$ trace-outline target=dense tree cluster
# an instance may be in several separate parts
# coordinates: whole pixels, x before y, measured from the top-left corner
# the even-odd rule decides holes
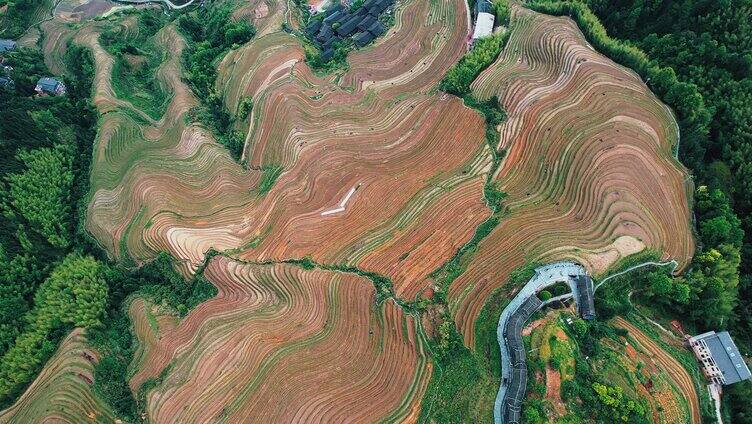
[[[234,129],[235,119],[225,105],[221,94],[214,89],[217,76],[216,62],[231,49],[236,48],[252,39],[257,30],[245,20],[232,20],[232,9],[227,5],[213,5],[181,16],[178,20],[178,27],[189,43],[184,52],[184,62],[188,81],[197,96],[202,102],[200,107],[194,112],[193,117],[211,129],[218,141],[227,148],[235,160],[240,160],[244,143],[243,135]],[[252,102],[249,104],[243,103],[240,111],[247,116],[252,106]]]
[[[13,344],[0,359],[0,400],[19,393],[21,388],[36,374],[37,370],[47,358],[56,348],[56,338],[50,336],[52,332],[75,327],[91,328],[100,325],[103,317],[107,298],[107,286],[102,277],[100,263],[91,256],[84,257],[72,252],[63,260],[40,286],[34,297],[34,307],[25,316],[26,325],[23,332],[18,335]]]
[[[485,38],[476,41],[471,51],[462,57],[458,63],[453,66],[442,80],[440,84],[440,89],[444,91],[461,97],[470,93],[470,85],[475,78],[479,75],[482,70],[486,68],[495,61],[502,49],[508,37],[508,33],[504,34],[498,34]]]
[[[12,39],[20,37],[30,26],[34,24],[33,19],[36,15],[40,7],[44,7],[46,1],[34,0],[0,0],[0,7],[7,6],[4,16],[0,14],[0,38],[10,38]]]

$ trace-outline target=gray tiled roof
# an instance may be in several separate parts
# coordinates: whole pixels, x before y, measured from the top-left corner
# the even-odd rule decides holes
[[[44,77],[39,80],[37,85],[45,92],[54,92],[60,83],[57,79],[48,77]]]
[[[6,51],[14,49],[16,46],[16,42],[12,40],[6,39],[0,39],[0,53]]]
[[[709,335],[703,339],[707,344],[713,358],[724,377],[724,384],[732,384],[743,380],[750,379],[752,376],[738,349],[727,331]]]

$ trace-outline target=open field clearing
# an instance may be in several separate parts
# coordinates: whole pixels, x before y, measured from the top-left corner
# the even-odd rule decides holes
[[[39,375],[12,407],[0,412],[0,423],[65,423],[74,424],[86,422],[113,423],[115,418],[109,407],[97,399],[90,390],[93,379],[93,369],[97,359],[96,353],[88,347],[82,330],[76,329],[63,340],[57,352],[48,362]]]
[[[356,275],[317,270],[307,270],[291,265],[245,265],[219,256],[210,262],[204,276],[220,289],[217,297],[198,306],[174,329],[155,339],[149,324],[143,324],[143,303],[132,304],[136,331],[141,342],[156,345],[145,347],[146,356],[130,384],[136,388],[149,378],[156,378],[167,369],[156,388],[147,393],[148,413],[153,421],[210,422],[222,421],[245,422],[254,419],[270,422],[314,421],[319,422],[411,420],[417,415],[420,399],[430,376],[430,368],[413,317],[407,316],[390,301],[374,308],[374,288],[370,281]]]
[[[613,261],[647,246],[677,260],[683,269],[691,258],[693,251],[687,198],[690,188],[685,170],[671,154],[677,143],[677,127],[669,110],[654,97],[638,77],[591,49],[574,23],[566,18],[557,18],[514,7],[510,41],[498,59],[472,84],[473,94],[481,100],[497,95],[509,119],[500,126],[499,148],[507,151],[495,179],[506,194],[507,214],[489,236],[482,241],[466,272],[454,281],[449,290],[449,299],[458,327],[469,345],[473,345],[474,323],[483,304],[493,290],[505,282],[510,271],[528,261],[549,261],[557,259],[573,259],[581,262],[596,274],[603,272]]]

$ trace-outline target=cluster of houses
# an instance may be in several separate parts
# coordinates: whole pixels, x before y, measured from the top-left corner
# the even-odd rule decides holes
[[[0,88],[14,89],[15,83],[9,73],[14,69],[10,66],[5,65],[5,59],[4,54],[17,48],[17,44],[14,40],[0,39],[0,66],[2,66],[2,74],[0,74]],[[41,77],[35,87],[36,94],[41,96],[48,95],[62,95],[66,93],[66,88],[63,82],[53,77]]]
[[[331,60],[334,55],[334,44],[339,41],[350,39],[359,47],[363,47],[385,32],[386,28],[379,20],[380,16],[393,5],[394,0],[366,0],[361,7],[354,10],[350,10],[337,1],[323,12],[323,18],[314,17],[305,29],[306,34],[322,51],[321,58],[324,62]]]

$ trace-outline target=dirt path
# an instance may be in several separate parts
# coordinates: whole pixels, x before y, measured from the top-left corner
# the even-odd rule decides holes
[[[692,378],[677,360],[667,353],[650,338],[643,333],[636,327],[620,317],[615,317],[614,322],[617,326],[628,330],[631,336],[648,352],[653,356],[654,360],[659,367],[664,370],[677,385],[683,394],[689,405],[690,413],[690,421],[694,424],[701,424],[701,417],[698,396]]]
[[[546,367],[546,399],[552,404],[557,415],[561,417],[567,414],[566,408],[562,401],[560,391],[561,379],[561,375],[559,371],[552,368],[549,363]]]

